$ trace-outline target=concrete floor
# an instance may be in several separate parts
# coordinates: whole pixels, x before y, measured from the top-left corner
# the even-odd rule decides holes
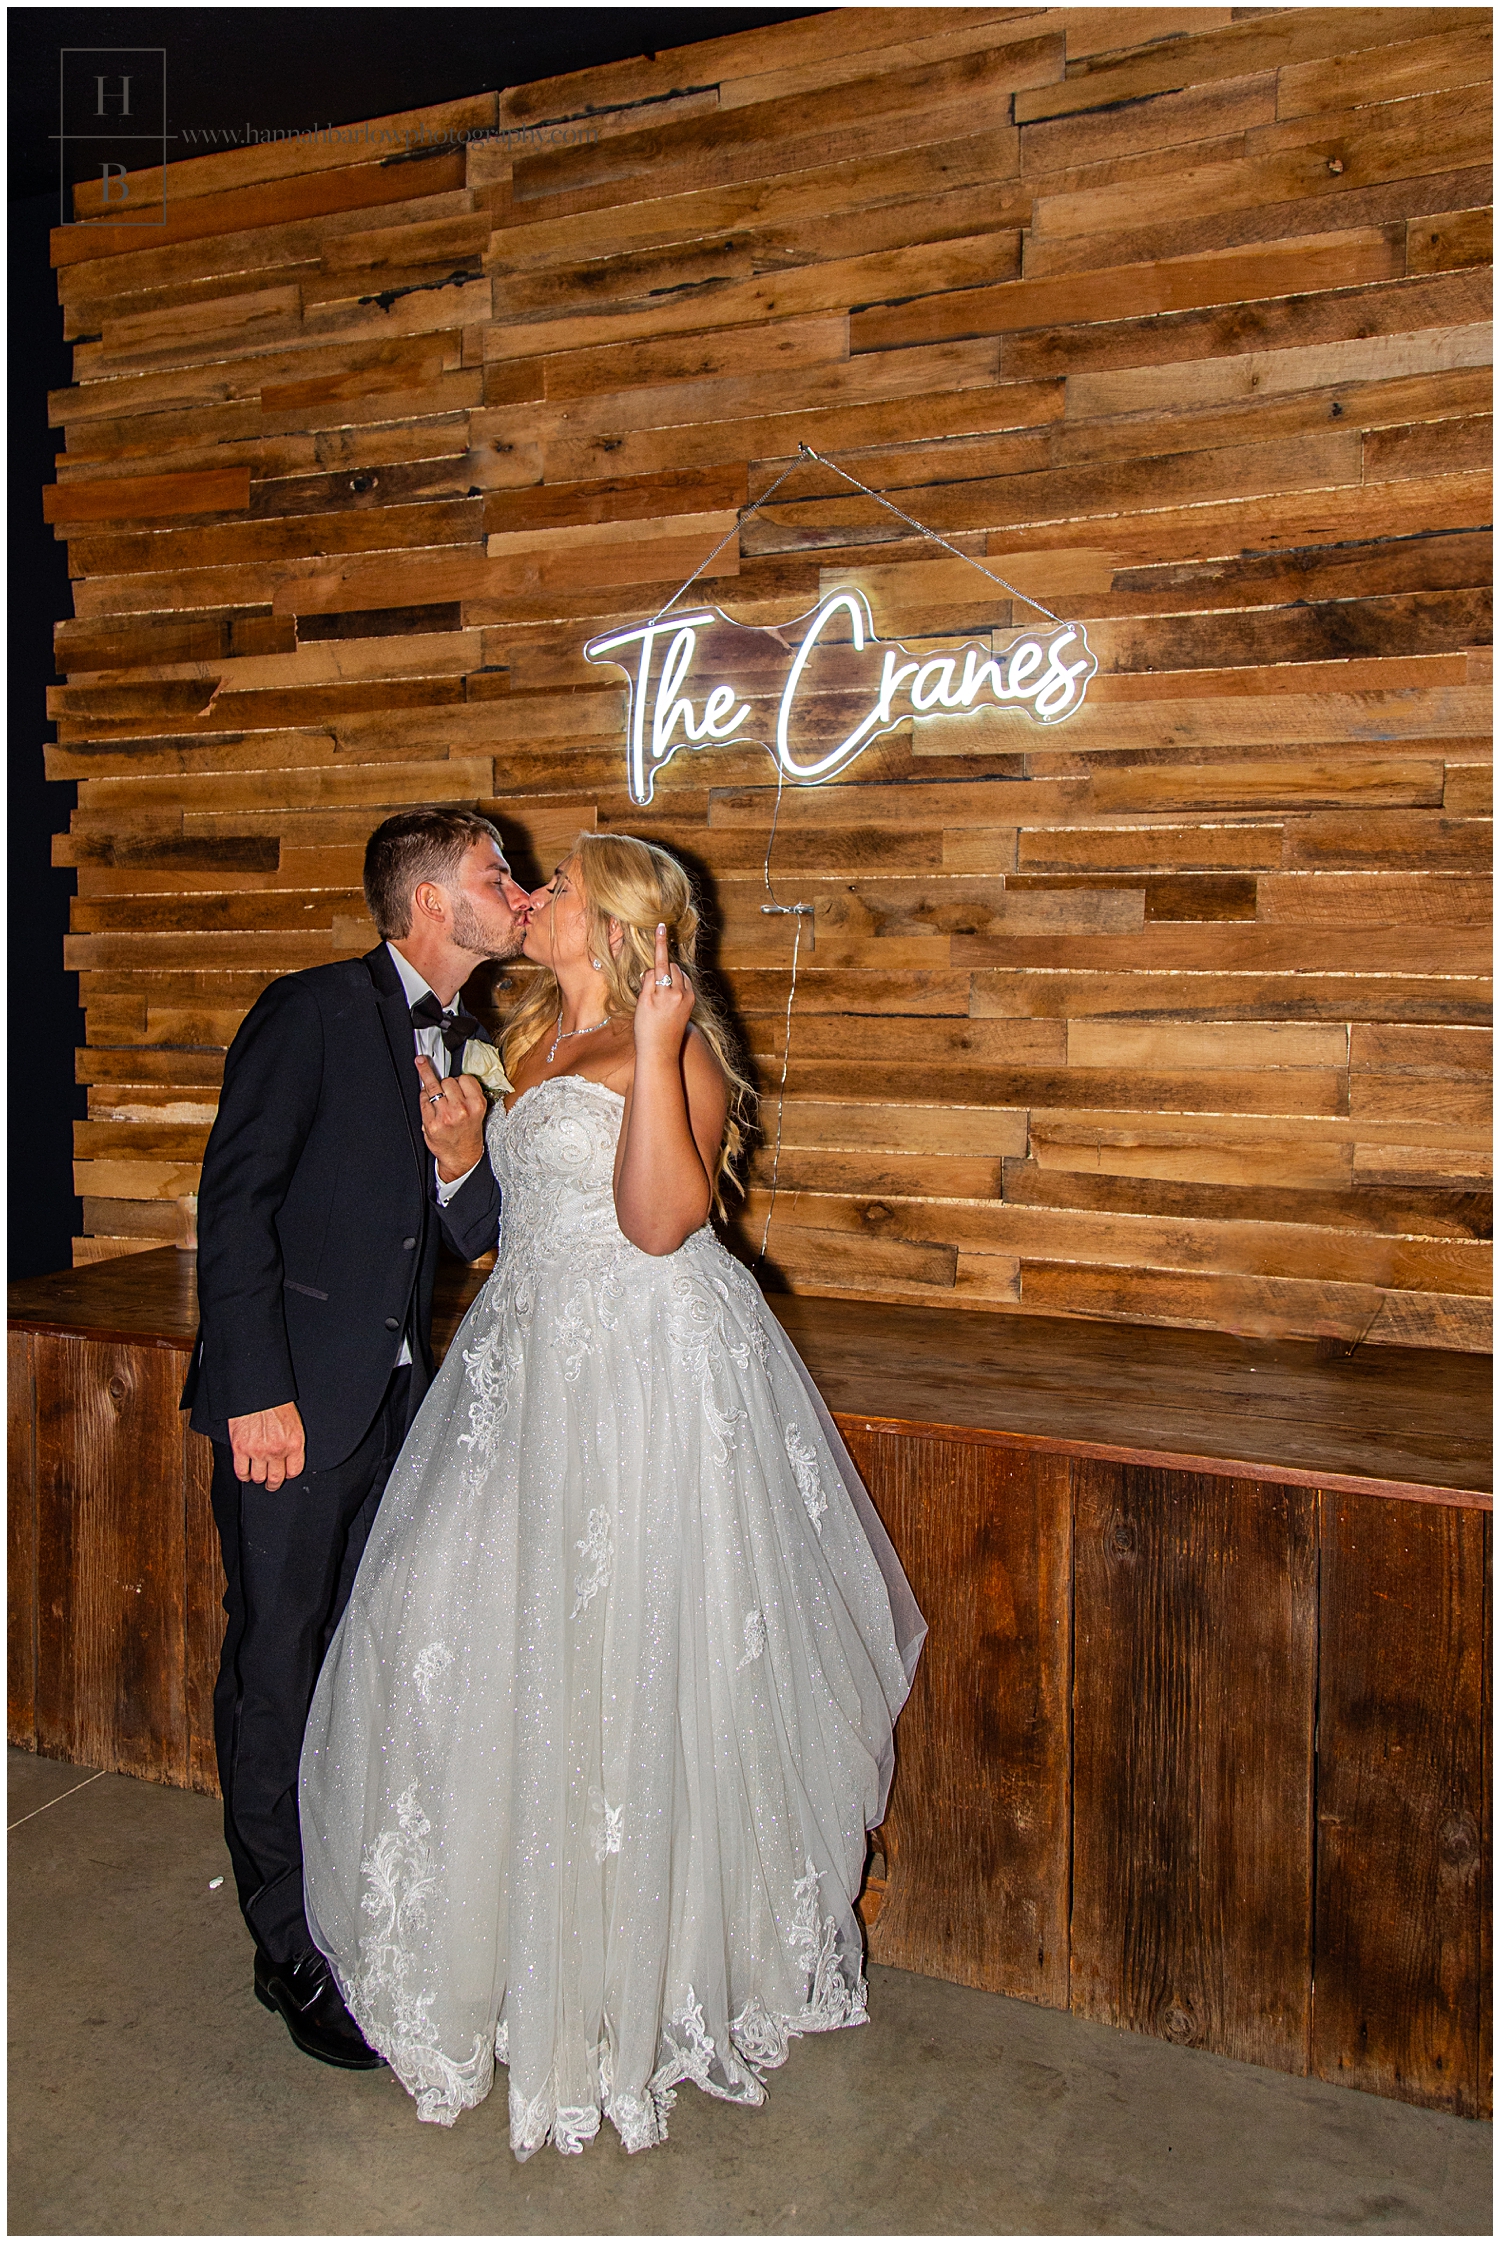
[[[760,2110],[738,2110],[681,2090],[667,2145],[629,2160],[608,2130],[577,2160],[544,2151],[522,2167],[509,2154],[503,2089],[450,2132],[423,2126],[390,2074],[342,2074],[305,2059],[250,1995],[251,1951],[235,1906],[215,1801],[10,1752],[10,2233],[15,2234],[1489,2234],[1489,2127],[1242,2065],[886,1968],[872,1969],[870,2026],[797,2044]]]

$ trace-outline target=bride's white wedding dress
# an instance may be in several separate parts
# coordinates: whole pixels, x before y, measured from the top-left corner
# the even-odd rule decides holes
[[[523,2159],[546,2141],[576,2152],[608,2116],[631,2151],[661,2141],[678,2082],[752,2104],[794,2035],[863,2022],[862,1943],[852,1904],[892,1771],[892,1724],[909,1688],[924,1628],[897,1560],[819,1397],[748,1273],[704,1227],[671,1256],[648,1256],[619,1231],[611,1185],[623,1099],[586,1077],[549,1078],[488,1121],[489,1148],[504,1197],[499,1257],[430,1390],[390,1482],[311,1708],[300,1781],[308,1919],[356,2019],[431,2120],[446,2125],[489,2092],[496,2058],[509,2065],[511,2145]]]

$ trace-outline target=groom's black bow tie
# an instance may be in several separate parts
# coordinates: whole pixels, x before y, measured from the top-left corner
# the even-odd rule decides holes
[[[438,1027],[449,1055],[451,1069],[455,1071],[460,1067],[465,1046],[472,1038],[484,1036],[478,1019],[460,1007],[450,1013],[445,1011],[435,994],[430,991],[409,1008],[414,1029]]]

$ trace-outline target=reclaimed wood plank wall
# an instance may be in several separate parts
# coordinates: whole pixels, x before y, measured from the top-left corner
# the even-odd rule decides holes
[[[765,1085],[779,1077],[791,934],[758,910],[773,790],[764,754],[720,748],[674,760],[646,814],[625,793],[622,693],[579,650],[605,624],[652,613],[808,440],[1034,596],[1087,623],[1101,663],[1085,709],[1058,736],[1000,715],[915,723],[867,750],[836,785],[788,793],[777,839],[777,883],[817,906],[799,977],[771,1260],[810,1293],[1464,1349],[1488,1346],[1486,1254],[1490,14],[1485,9],[849,9],[377,122],[348,136],[240,148],[170,166],[164,225],[60,227],[55,252],[76,377],[54,406],[68,436],[47,513],[69,544],[76,616],[59,627],[51,775],[78,782],[78,813],[58,852],[79,878],[68,964],[81,974],[91,1112],[77,1139],[83,1260],[191,1238],[197,1173],[227,1040],[270,977],[367,946],[360,848],[381,814],[417,800],[482,804],[539,878],[581,825],[651,832],[704,872],[720,927],[716,957]],[[1006,630],[1029,612],[821,471],[807,467],[718,554],[709,592],[746,622],[785,622],[843,583],[863,586],[885,637]],[[758,1243],[771,1163],[757,1155],[741,1236]]]

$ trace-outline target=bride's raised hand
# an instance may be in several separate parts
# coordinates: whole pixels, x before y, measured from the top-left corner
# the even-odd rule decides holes
[[[634,1038],[638,1058],[661,1058],[674,1061],[681,1047],[694,1004],[694,991],[681,967],[671,963],[665,923],[659,923],[656,929],[654,963],[639,992],[634,1020]]]

